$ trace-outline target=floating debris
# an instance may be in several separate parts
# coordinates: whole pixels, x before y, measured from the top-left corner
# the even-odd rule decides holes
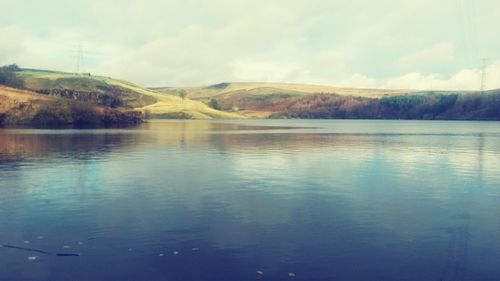
[[[193,250],[191,251],[198,251],[200,249],[196,247],[191,249]]]
[[[78,253],[57,253],[56,256],[67,257],[80,256],[80,254]]]
[[[50,253],[42,250],[30,248],[14,246],[12,245],[4,244],[3,247],[8,248],[22,250],[27,251],[40,253],[45,254],[49,254],[50,256]]]
[[[39,253],[49,255],[53,255],[52,253],[37,249],[31,248],[21,247],[12,245],[4,244],[2,245],[0,245],[1,246],[7,248],[15,249],[20,250],[26,251]],[[56,256],[80,256],[80,254],[72,253],[57,253]]]
[[[161,253],[157,255],[160,257],[163,257],[164,255],[165,254]]]
[[[173,251],[174,256],[175,255],[178,255],[180,253],[177,251]]]
[[[26,240],[22,242],[25,244],[29,244],[31,242],[27,240]]]
[[[36,256],[29,256],[27,259],[32,261],[38,259],[38,257]]]
[[[84,243],[80,241],[79,240],[78,245],[83,245]]]
[[[257,270],[259,271],[256,271],[257,274],[262,275],[263,275],[263,271]]]
[[[64,245],[63,247],[64,249],[68,249],[72,247],[68,245]]]
[[[287,274],[289,275],[287,276],[291,277],[295,277],[297,275],[295,273],[291,272]]]

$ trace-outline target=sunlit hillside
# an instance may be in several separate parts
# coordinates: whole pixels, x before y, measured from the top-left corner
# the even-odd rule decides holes
[[[178,96],[182,93],[191,99],[203,101],[208,104],[211,99],[215,99],[220,103],[223,110],[237,111],[249,117],[262,118],[283,110],[289,102],[302,97],[322,93],[350,96],[377,98],[381,97],[407,94],[414,91],[410,90],[347,88],[319,85],[296,84],[284,83],[220,83],[203,87],[169,88],[155,88],[156,91],[169,95]]]
[[[26,88],[34,91],[45,91],[52,93],[60,94],[63,90],[67,89],[75,91],[75,95],[83,93],[89,93],[105,95],[105,97],[94,97],[100,100],[106,99],[106,101],[118,98],[121,102],[116,106],[141,111],[150,117],[155,118],[168,118],[219,119],[233,119],[242,118],[240,115],[218,111],[207,106],[202,102],[178,97],[170,95],[164,95],[149,89],[144,88],[129,82],[102,76],[96,76],[88,74],[82,75],[75,75],[71,73],[40,70],[34,70],[29,69],[18,72],[18,75],[23,78],[24,82]]]

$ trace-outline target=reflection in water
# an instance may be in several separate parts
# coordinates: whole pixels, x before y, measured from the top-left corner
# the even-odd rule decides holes
[[[487,280],[499,275],[500,250],[499,197],[500,131],[498,123],[481,122],[339,121],[270,121],[179,121],[151,122],[132,129],[84,130],[0,130],[0,244],[22,245],[53,252],[68,248],[83,255],[76,258],[41,256],[34,262],[27,259],[29,253],[0,247],[0,279],[17,280],[290,280],[288,273],[295,272],[294,280]]]
[[[64,134],[52,134],[45,132],[44,134],[30,133],[26,133],[22,131],[10,131],[2,132],[0,129],[0,165],[11,161],[22,160],[27,157],[45,158],[55,156],[59,157],[74,158],[84,160],[108,151],[114,147],[126,145],[126,142],[131,142],[134,136],[132,135],[100,133],[92,134],[74,134],[70,133]]]

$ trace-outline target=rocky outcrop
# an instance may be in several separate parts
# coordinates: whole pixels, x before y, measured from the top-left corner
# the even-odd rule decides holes
[[[137,124],[143,122],[143,115],[141,112],[135,111],[127,111],[123,112],[115,110],[107,109],[105,109],[102,118],[102,122],[107,125],[108,124]]]
[[[96,105],[92,103],[80,101],[78,98],[62,98],[62,95],[76,95],[80,94],[73,91],[60,92],[59,98],[49,95],[44,95],[22,90],[0,86],[0,125],[28,124],[40,126],[65,125],[80,126],[102,126],[130,124],[135,124],[143,122],[143,116],[142,112],[126,110],[120,110],[106,106]],[[92,94],[87,97],[95,97]]]
[[[104,93],[96,92],[78,91],[70,89],[43,89],[38,91],[36,91],[42,94],[51,96],[64,98],[93,104],[107,106],[113,108],[120,107],[123,105],[123,101],[120,95],[117,91]]]

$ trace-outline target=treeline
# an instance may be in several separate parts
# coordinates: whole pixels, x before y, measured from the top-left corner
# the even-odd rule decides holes
[[[15,72],[20,71],[20,68],[15,64],[11,64],[13,65],[8,65],[0,67],[0,84],[3,85],[15,88],[23,88],[24,86],[24,82],[22,79],[17,76]]]
[[[137,124],[143,121],[143,117],[141,112],[133,111],[128,111],[124,112],[108,108],[97,108],[87,103],[57,99],[57,100],[46,103],[37,109],[30,107],[34,111],[33,114],[16,114],[17,108],[7,112],[0,114],[0,125],[26,124],[44,127],[49,126],[72,126],[76,127],[97,126],[106,126],[120,124]]]
[[[302,118],[325,119],[409,119],[432,120],[500,120],[500,90],[486,92],[463,94],[439,94],[428,93],[400,96],[389,96],[381,98],[374,98],[343,96],[332,94],[319,94],[301,97],[293,102],[283,111],[273,114],[269,118]]]

